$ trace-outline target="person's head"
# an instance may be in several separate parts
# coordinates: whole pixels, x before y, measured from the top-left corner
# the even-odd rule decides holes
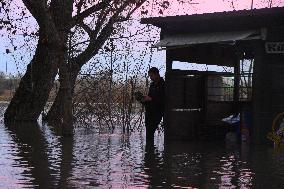
[[[148,70],[148,74],[151,80],[155,82],[159,80],[160,78],[160,76],[158,68],[154,67],[152,67]]]

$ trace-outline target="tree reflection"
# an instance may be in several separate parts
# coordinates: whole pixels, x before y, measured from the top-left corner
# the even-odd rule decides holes
[[[24,170],[23,174],[30,174],[34,179],[32,184],[39,186],[54,186],[53,180],[55,180],[53,172],[50,168],[50,164],[48,160],[47,151],[47,142],[44,137],[39,127],[38,123],[34,122],[20,122],[22,123],[6,124],[7,128],[11,131],[11,136],[14,142],[17,143],[19,152],[16,156],[19,157],[20,165],[24,168],[29,168]]]
[[[61,137],[60,140],[61,146],[61,150],[62,154],[61,155],[60,174],[60,178],[58,184],[58,188],[62,189],[65,188],[69,188],[68,185],[68,178],[72,177],[71,176],[72,169],[73,165],[72,166],[73,158],[73,151],[74,141],[73,137]]]
[[[11,124],[11,123],[5,125],[10,132],[12,140],[17,144],[18,153],[14,155],[18,158],[18,165],[23,168],[23,176],[29,175],[32,179],[31,183],[20,183],[30,187],[30,185],[35,186],[42,188],[68,188],[68,183],[67,182],[71,172],[72,168],[72,164],[73,158],[72,154],[73,148],[73,137],[56,137],[53,133],[46,136],[47,134],[46,128],[42,127],[41,128],[37,122],[19,122]],[[51,138],[54,140],[50,142]]]

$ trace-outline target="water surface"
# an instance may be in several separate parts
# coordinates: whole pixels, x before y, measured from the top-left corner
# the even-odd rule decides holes
[[[0,189],[5,188],[115,188],[241,188],[281,188],[284,182],[284,156],[282,152],[266,146],[254,146],[246,144],[237,144],[218,141],[197,143],[189,142],[164,142],[163,133],[156,133],[155,140],[155,146],[146,145],[144,132],[134,132],[130,134],[121,134],[120,129],[113,133],[96,133],[93,129],[76,128],[74,138],[65,138],[58,136],[46,125],[24,123],[5,127],[3,123],[3,107],[2,107],[0,127]]]

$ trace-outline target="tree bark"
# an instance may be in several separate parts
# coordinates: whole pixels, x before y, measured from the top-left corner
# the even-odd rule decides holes
[[[60,122],[64,115],[64,105],[61,103],[63,102],[65,97],[66,97],[66,90],[64,86],[62,85],[66,85],[68,84],[70,88],[70,92],[71,96],[68,97],[70,101],[70,97],[71,99],[71,103],[72,105],[73,93],[74,95],[74,90],[76,79],[80,71],[80,69],[78,68],[70,68],[69,74],[70,72],[69,79],[69,83],[64,83],[66,84],[60,83],[60,87],[55,99],[48,113],[44,119],[48,121],[51,124],[57,125]]]
[[[58,65],[58,55],[59,51],[57,47],[50,47],[46,42],[46,37],[47,36],[43,35],[39,38],[39,42],[37,46],[36,52],[31,63],[27,66],[27,70],[24,76],[23,76],[14,96],[13,97],[4,115],[6,121],[36,121],[38,118],[48,98],[51,89],[53,85],[54,80],[57,73]]]
[[[56,115],[61,120],[55,124],[58,126],[62,129],[62,134],[68,136],[73,134],[73,124],[72,101],[72,97],[70,81],[70,75],[68,67],[69,59],[67,43],[69,34],[71,29],[70,23],[72,19],[73,5],[73,1],[52,1],[50,6],[52,9],[52,14],[58,30],[60,36],[61,42],[61,47],[63,52],[59,54],[59,75],[61,100],[60,108],[62,111],[62,115]]]
[[[67,66],[67,63],[65,64],[60,65],[60,71],[59,75],[60,79],[60,88],[59,90],[61,95],[61,101],[62,99],[59,110],[60,108],[62,114],[60,115],[55,115],[57,116],[61,119],[59,125],[63,126],[62,127],[62,134],[65,135],[72,135],[73,133],[73,121],[72,102],[72,97],[70,81],[70,77]]]
[[[36,121],[43,110],[54,82],[55,77],[58,72],[58,67],[60,71],[62,84],[69,82],[69,76],[67,72],[67,62],[68,58],[66,45],[70,28],[69,24],[72,17],[73,5],[73,1],[56,1],[52,0],[49,7],[47,5],[45,0],[25,0],[24,3],[37,21],[39,28],[39,40],[35,54],[30,64],[28,65],[27,70],[20,83],[18,88],[9,105],[5,113],[5,121]],[[63,119],[64,125],[72,127],[72,122],[64,123],[71,117],[72,113],[71,105],[68,105],[71,93],[69,85],[65,85],[64,95],[67,96],[63,103],[66,109],[65,117],[69,117]]]

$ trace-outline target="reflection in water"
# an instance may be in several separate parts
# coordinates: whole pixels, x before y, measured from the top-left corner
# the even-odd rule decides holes
[[[233,146],[230,145],[226,146],[227,153],[226,156],[222,156],[220,160],[220,164],[219,168],[214,171],[213,172],[220,176],[220,182],[219,187],[222,188],[229,188],[232,186],[237,186],[241,188],[250,188],[252,185],[253,173],[249,166],[248,162],[247,155],[249,152],[249,148],[250,147],[245,144],[240,148]]]
[[[40,127],[37,123],[31,122],[27,122],[23,123],[10,124],[6,127],[10,133],[11,138],[17,149],[17,153],[13,154],[17,157],[14,167],[25,168],[21,174],[25,181],[24,184],[26,185],[43,187],[43,186],[64,188],[68,186],[67,179],[71,170],[72,157],[73,145],[72,138],[61,138],[51,134],[46,128]],[[46,136],[49,136],[47,141]],[[21,184],[21,181],[16,184]]]
[[[145,150],[144,165],[145,166],[144,171],[144,176],[149,180],[147,184],[147,185],[152,187],[159,188],[157,187],[165,188],[167,182],[166,181],[166,177],[164,174],[164,166],[163,159],[154,145],[155,144],[146,144]]]
[[[50,185],[53,186],[54,177],[52,173],[51,165],[48,160],[47,155],[47,144],[42,135],[41,131],[36,123],[26,123],[22,124],[18,122],[17,124],[9,125],[8,128],[11,132],[11,136],[12,140],[16,145],[17,149],[17,154],[13,154],[17,157],[17,159],[15,167],[24,167],[28,168],[21,173],[24,178],[26,176],[31,177],[30,184],[38,186],[46,186]]]
[[[284,180],[284,164],[283,153],[274,153],[273,149],[265,146],[249,146],[245,144],[225,144],[225,142],[198,143],[186,142],[168,142],[164,144],[162,135],[156,135],[155,145],[145,144],[145,134],[141,132],[136,132],[129,135],[122,135],[119,131],[112,134],[98,134],[91,131],[77,128],[73,139],[56,136],[47,126],[34,123],[28,123],[5,126],[0,122],[0,188],[97,188],[101,189],[108,188],[231,188],[280,188]]]
[[[61,154],[60,171],[60,175],[58,184],[58,188],[69,188],[72,186],[69,186],[68,179],[71,175],[73,159],[73,149],[74,141],[72,137],[61,137],[59,140],[61,144]]]

